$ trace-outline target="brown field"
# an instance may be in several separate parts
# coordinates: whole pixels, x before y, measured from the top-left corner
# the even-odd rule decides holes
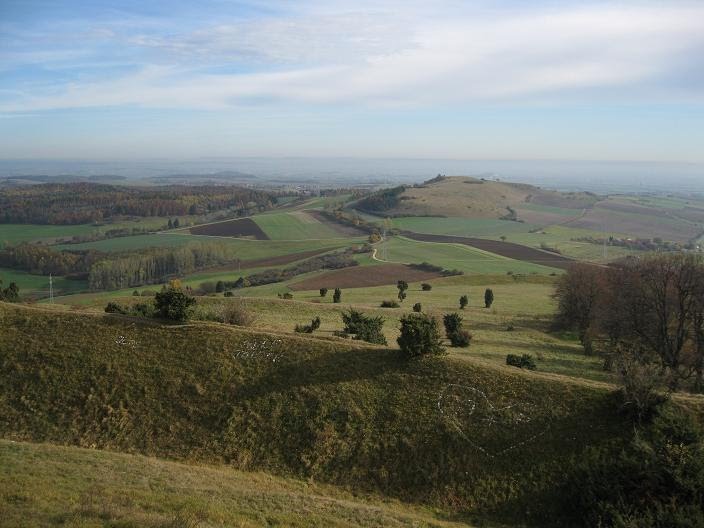
[[[189,233],[197,235],[218,236],[242,238],[253,238],[257,240],[269,240],[269,238],[259,226],[250,218],[242,218],[233,220],[192,227]]]
[[[514,243],[485,239],[444,235],[423,234],[404,231],[403,236],[415,240],[429,242],[456,243],[467,245],[482,250],[517,260],[529,262],[536,264],[562,269],[566,269],[576,261],[567,257]]]
[[[355,237],[368,235],[364,230],[360,229],[333,221],[324,215],[320,211],[312,210],[307,210],[304,212],[318,221],[326,225],[336,232],[344,236],[353,236]]]
[[[289,286],[294,291],[315,290],[325,287],[330,288],[354,288],[378,286],[397,283],[400,279],[409,282],[416,282],[440,277],[440,273],[422,271],[403,264],[384,264],[372,266],[358,266],[331,271],[315,277],[311,277]]]

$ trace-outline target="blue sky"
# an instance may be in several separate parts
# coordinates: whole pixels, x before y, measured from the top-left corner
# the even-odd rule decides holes
[[[66,1],[0,0],[0,158],[189,158],[205,156],[331,156],[486,159],[642,160],[704,162],[704,2],[480,1],[389,2],[287,1]]]

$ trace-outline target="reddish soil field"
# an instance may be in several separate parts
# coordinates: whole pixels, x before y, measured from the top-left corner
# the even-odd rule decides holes
[[[259,240],[269,240],[269,238],[259,226],[251,218],[245,218],[192,227],[189,233],[197,235],[234,237],[240,238],[244,237],[253,238]]]
[[[422,234],[405,231],[401,233],[408,238],[420,241],[433,242],[456,243],[462,244],[510,258],[560,269],[566,269],[577,261],[560,255],[518,244],[507,242],[476,238],[442,235]]]
[[[367,287],[396,284],[398,280],[404,280],[408,282],[414,282],[436,278],[442,276],[438,273],[417,270],[402,264],[383,264],[371,266],[356,266],[328,272],[316,277],[309,278],[289,286],[293,291],[310,290],[315,290],[325,287],[332,289],[337,287],[342,288],[350,288]]]
[[[346,225],[332,220],[319,211],[313,210],[306,210],[305,213],[311,216],[322,223],[323,223],[339,234],[346,236],[364,236],[368,234],[364,230],[351,226]]]

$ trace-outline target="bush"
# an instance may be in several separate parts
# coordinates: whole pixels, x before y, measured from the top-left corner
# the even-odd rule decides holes
[[[422,291],[431,291],[432,289],[432,285],[427,283],[422,283],[421,285]]]
[[[461,329],[452,333],[449,338],[453,347],[461,347],[465,348],[469,346],[473,336],[470,332],[466,330]]]
[[[387,343],[386,339],[382,332],[384,321],[383,317],[378,317],[366,316],[361,312],[350,308],[349,312],[342,312],[341,315],[344,325],[344,333],[354,335],[354,339],[362,340],[368,342],[377,344],[386,345]]]
[[[199,288],[202,292],[208,294],[217,292],[216,291],[216,283],[211,281],[206,281],[208,282],[203,282],[199,284]]]
[[[489,308],[492,306],[494,299],[494,294],[492,289],[490,288],[486,288],[484,296],[485,308]]]
[[[393,300],[386,300],[382,302],[380,306],[383,308],[399,308],[399,303]]]
[[[131,307],[130,312],[134,315],[146,318],[150,318],[154,316],[154,306],[149,304],[143,303],[137,303]]]
[[[469,301],[468,296],[466,295],[462,295],[459,300],[460,309],[463,309],[468,305]]]
[[[186,294],[179,288],[171,286],[162,290],[156,294],[154,302],[155,309],[159,316],[165,319],[179,322],[186,321],[190,315],[190,309],[196,302],[194,298]]]
[[[140,294],[138,290],[134,290],[132,295],[135,296],[140,296]]]
[[[665,401],[666,396],[661,393],[659,388],[665,385],[667,381],[659,366],[653,363],[645,363],[638,360],[632,353],[621,351],[614,357],[620,382],[624,409],[631,411],[639,422],[652,416],[659,405]]]
[[[340,288],[335,288],[333,296],[333,302],[335,303],[339,303],[341,302],[341,298],[342,292]]]
[[[225,291],[223,295],[225,296],[223,297],[233,297],[234,295],[235,294],[231,291]]]
[[[223,281],[222,280],[218,280],[215,287],[215,291],[218,293],[221,293],[225,291],[225,285]]]
[[[123,307],[123,306],[116,302],[110,301],[112,302],[108,302],[104,310],[107,314],[108,313],[127,314],[128,312],[127,308]]]
[[[415,303],[413,306],[413,311],[417,313],[421,312],[422,311],[422,307],[421,303]]]
[[[229,302],[224,304],[221,311],[222,317],[222,322],[232,325],[246,327],[252,325],[255,320],[255,316],[248,310],[242,302]]]
[[[452,337],[450,336],[462,328],[463,317],[457,313],[451,313],[443,315],[443,322],[445,330],[446,336],[448,339]]]
[[[512,354],[508,354],[506,358],[506,364],[512,366],[524,369],[533,370],[538,369],[531,355],[527,354],[520,356]]]
[[[397,341],[401,351],[409,357],[414,357],[432,354],[436,355],[444,352],[441,342],[441,338],[438,326],[437,320],[426,314],[420,314],[414,313],[403,316],[400,321],[401,325],[401,333]]]
[[[320,288],[319,293],[321,298],[322,297],[326,297],[326,296],[328,292],[328,288],[322,287],[324,288]]]
[[[298,333],[311,333],[316,330],[320,327],[321,322],[320,318],[316,316],[311,322],[310,324],[306,325],[295,325],[294,331]]]
[[[401,289],[398,294],[398,297],[399,301],[403,302],[405,299],[407,295],[405,291],[401,291]]]
[[[289,292],[285,292],[283,293],[279,293],[278,296],[279,298],[288,300],[293,299],[293,294]]]

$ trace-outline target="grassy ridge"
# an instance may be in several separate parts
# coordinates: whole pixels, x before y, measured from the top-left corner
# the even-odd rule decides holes
[[[566,461],[581,451],[624,432],[607,392],[580,385],[556,382],[505,369],[486,368],[447,358],[408,362],[393,350],[235,330],[218,325],[161,326],[108,316],[92,316],[0,305],[0,349],[0,437],[19,440],[46,441],[188,460],[227,464],[239,468],[302,477],[465,511],[501,512],[502,516],[520,518],[530,501],[563,477]]]
[[[466,525],[441,520],[427,510],[373,497],[361,498],[332,487],[257,473],[244,473],[227,468],[201,467],[139,456],[76,448],[0,441],[0,499],[1,525],[5,528],[35,526],[108,526],[162,528],[166,526],[191,526],[199,520],[199,525],[251,527],[259,526],[382,527],[449,527]]]

